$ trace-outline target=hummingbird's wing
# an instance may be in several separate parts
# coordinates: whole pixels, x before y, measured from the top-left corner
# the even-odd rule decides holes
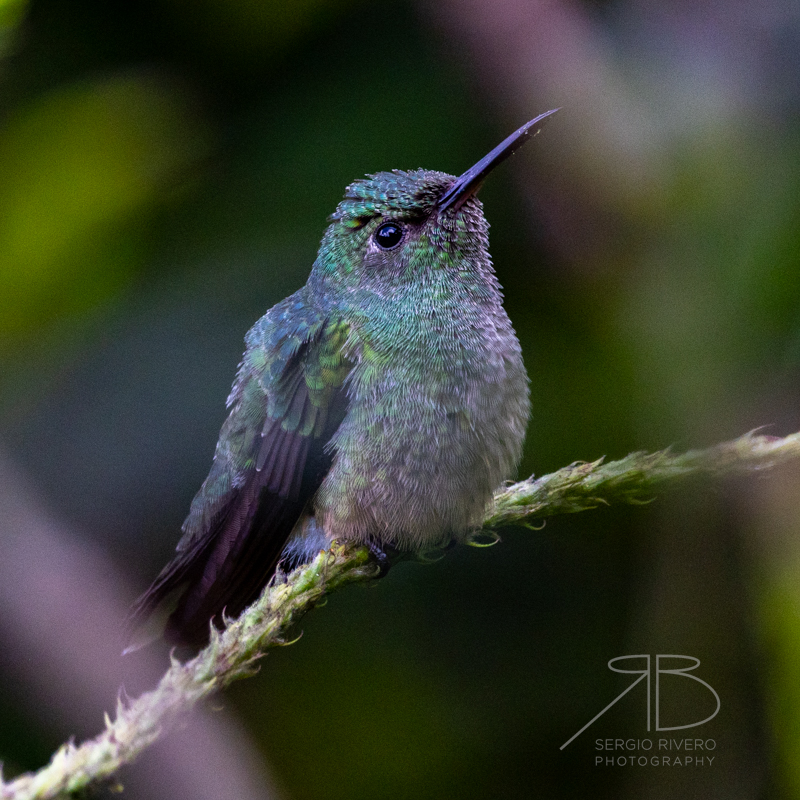
[[[274,571],[283,548],[301,514],[329,470],[334,454],[325,448],[346,413],[347,399],[343,384],[351,366],[342,353],[348,327],[323,316],[308,303],[303,289],[272,308],[247,334],[247,347],[228,401],[231,411],[221,430],[212,468],[191,506],[175,556],[150,587],[134,604],[129,619],[135,629],[159,607],[170,612],[164,636],[175,643],[199,645],[207,641],[211,617],[220,623],[223,611],[232,618],[254,601]]]

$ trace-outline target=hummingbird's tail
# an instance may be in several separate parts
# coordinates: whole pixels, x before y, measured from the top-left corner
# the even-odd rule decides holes
[[[261,449],[263,465],[261,469],[251,468],[238,487],[230,489],[202,530],[183,539],[174,558],[162,571],[150,587],[133,605],[126,626],[133,643],[126,649],[134,650],[162,634],[171,644],[200,647],[209,641],[209,624],[223,627],[223,616],[234,618],[256,599],[275,571],[285,545],[301,516],[330,468],[333,455],[325,451],[324,443],[339,424],[341,414],[330,415],[325,438],[314,438],[285,430],[279,425],[272,426],[263,439]],[[144,638],[132,634],[143,627]]]
[[[289,501],[256,484],[244,489],[238,502],[228,510],[220,524],[213,547],[199,554],[196,577],[169,617],[164,632],[166,639],[173,643],[201,646],[208,641],[210,620],[220,628],[223,623],[223,615],[234,619],[257,598],[274,573],[284,547],[303,510],[306,501]]]

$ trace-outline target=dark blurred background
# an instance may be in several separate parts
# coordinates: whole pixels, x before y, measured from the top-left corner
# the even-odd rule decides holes
[[[706,446],[761,426],[778,436],[800,429],[800,6],[783,0],[549,2],[449,0],[381,4],[352,0],[150,0],[116,5],[96,0],[0,0],[0,748],[6,777],[42,766],[60,741],[96,734],[122,683],[132,695],[151,686],[167,663],[163,647],[120,660],[118,629],[126,608],[171,555],[191,498],[207,472],[246,331],[265,310],[304,283],[327,219],[350,181],[374,170],[426,167],[459,174],[525,120],[556,105],[564,108],[535,140],[493,175],[481,194],[492,229],[492,253],[530,373],[534,408],[521,475],[633,450]],[[373,588],[344,590],[304,620],[302,641],[268,656],[258,677],[239,684],[120,776],[131,798],[578,798],[800,798],[800,471],[786,469],[730,483],[692,484],[643,507],[614,508],[550,520],[542,531],[508,531],[493,549],[457,548],[435,565],[401,564]],[[635,653],[692,655],[721,699],[720,715],[700,728],[648,734],[643,686],[633,691],[563,751],[560,746],[632,682],[606,668],[609,658]],[[714,762],[689,767],[595,765],[596,737],[714,739]],[[663,679],[662,725],[684,725],[714,711],[708,694]]]

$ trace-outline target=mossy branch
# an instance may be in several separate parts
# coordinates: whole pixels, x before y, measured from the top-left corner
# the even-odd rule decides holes
[[[330,552],[320,553],[312,563],[299,568],[266,590],[259,600],[221,633],[214,631],[210,644],[186,664],[174,659],[156,688],[131,701],[120,697],[114,721],[106,716],[106,730],[78,747],[71,742],[60,747],[49,764],[34,774],[26,774],[9,783],[0,782],[0,800],[40,800],[69,796],[111,779],[120,767],[129,763],[167,731],[199,701],[219,691],[237,679],[250,676],[267,648],[287,643],[284,638],[294,623],[328,593],[346,584],[376,577],[376,568],[365,547],[335,544]],[[800,432],[784,438],[747,434],[734,441],[676,455],[667,450],[651,454],[636,452],[619,461],[576,463],[545,476],[516,483],[497,493],[483,524],[486,531],[509,525],[530,525],[544,517],[581,511],[616,503],[639,504],[652,500],[655,492],[685,478],[704,475],[715,477],[765,470],[800,457]]]
[[[539,479],[531,478],[512,485],[495,495],[495,501],[484,522],[484,529],[513,525],[528,524],[545,517],[588,510],[601,505],[646,503],[653,499],[655,491],[667,488],[673,483],[692,476],[720,477],[770,469],[800,456],[800,432],[783,438],[751,434],[702,450],[691,450],[681,454],[673,454],[670,449],[653,453],[635,452],[622,459],[605,463],[603,458],[593,462],[577,462]]]

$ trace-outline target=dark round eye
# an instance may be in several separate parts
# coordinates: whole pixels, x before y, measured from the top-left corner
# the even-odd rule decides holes
[[[401,242],[404,232],[402,227],[398,224],[389,222],[382,225],[375,231],[374,238],[379,247],[385,250],[393,249]]]

